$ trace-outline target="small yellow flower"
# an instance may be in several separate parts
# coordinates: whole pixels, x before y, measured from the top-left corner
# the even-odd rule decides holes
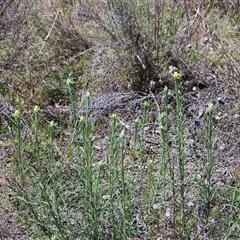
[[[86,97],[89,97],[90,95],[90,93],[88,91],[86,94]]]
[[[40,107],[36,105],[34,108],[34,113],[38,113],[40,111]]]
[[[172,75],[172,76],[175,80],[179,80],[182,76],[179,72],[175,71]]]
[[[117,118],[117,114],[115,113],[114,112],[111,116],[111,119],[116,119]]]
[[[14,114],[14,117],[18,118],[19,116],[20,118],[20,111],[18,110],[16,110]]]

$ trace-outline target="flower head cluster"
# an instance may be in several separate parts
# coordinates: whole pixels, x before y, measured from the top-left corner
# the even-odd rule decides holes
[[[175,71],[172,75],[172,76],[174,79],[175,80],[179,80],[182,76],[179,72]]]
[[[13,116],[17,118],[20,117],[20,111],[18,110],[17,109],[13,115]]]
[[[115,113],[114,112],[111,116],[111,119],[116,119],[117,118],[117,114]]]
[[[34,108],[34,113],[36,113],[40,112],[40,107],[36,105]]]

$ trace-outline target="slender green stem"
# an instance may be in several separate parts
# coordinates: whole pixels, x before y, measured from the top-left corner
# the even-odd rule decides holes
[[[122,228],[121,226],[123,233],[122,231],[122,236],[124,239],[127,238],[127,224],[128,216],[127,208],[128,210],[127,201],[127,193],[125,179],[125,174],[124,161],[125,155],[124,150],[124,146],[125,134],[123,130],[120,134],[119,138],[120,148],[120,160],[121,170],[120,168],[121,174],[121,190],[120,194],[122,209],[121,220]]]
[[[17,157],[16,172],[19,173],[20,177],[20,186],[22,191],[25,192],[25,172],[23,164],[22,153],[22,147],[21,130],[21,125],[20,114],[17,110],[15,114],[16,125],[16,129],[17,147]]]
[[[180,83],[181,78],[181,74],[177,72],[173,72],[173,76],[175,84],[175,91],[177,118],[177,148],[178,154],[177,158],[178,162],[178,168],[180,176],[180,216],[181,222],[180,220],[181,232],[181,239],[185,239],[186,225],[186,198],[185,193],[186,195],[185,178],[185,164],[184,143],[184,136],[183,115],[183,108],[181,98],[181,94],[179,85]]]
[[[166,209],[165,204],[167,196],[166,195],[166,191],[168,188],[168,181],[167,177],[169,172],[171,173],[172,181],[173,197],[175,200],[175,182],[174,177],[175,179],[174,170],[174,161],[170,162],[169,159],[169,155],[171,146],[169,146],[169,138],[170,126],[169,111],[170,113],[168,97],[169,92],[167,87],[166,86],[163,92],[164,101],[163,108],[163,113],[160,114],[159,119],[160,123],[161,139],[161,146],[162,152],[160,161],[159,174],[159,175],[156,187],[157,187],[156,195],[160,189],[163,195],[162,199],[163,205],[165,211],[166,213]]]
[[[200,189],[200,200],[202,203],[200,207],[200,217],[203,217],[206,223],[208,222],[208,218],[210,213],[211,204],[212,192],[211,184],[212,178],[212,173],[214,161],[213,154],[213,111],[214,107],[212,103],[210,103],[206,111],[206,119],[205,136],[204,147],[205,153],[204,151],[205,156],[203,161],[202,170]]]
[[[118,158],[117,139],[117,129],[118,127],[117,116],[116,114],[112,114],[111,119],[111,133],[109,151],[110,151],[109,166],[109,185],[110,205],[110,213],[111,219],[113,226],[113,236],[116,236],[117,224],[116,220],[115,219],[115,200],[116,202],[115,196],[116,192],[116,188],[118,184]]]

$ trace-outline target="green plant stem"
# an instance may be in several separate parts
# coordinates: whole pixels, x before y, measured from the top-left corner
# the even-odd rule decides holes
[[[91,95],[87,94],[86,111],[84,118],[80,120],[81,136],[83,146],[81,151],[84,155],[79,159],[83,159],[79,163],[81,168],[83,184],[84,184],[85,198],[86,215],[87,223],[92,239],[99,239],[99,235],[98,231],[99,227],[99,204],[100,198],[99,194],[100,185],[99,187],[100,181],[97,174],[96,178],[93,167],[93,156],[94,152],[93,147],[94,127],[93,123],[89,120],[90,104],[90,96]]]
[[[127,195],[125,181],[125,177],[124,160],[125,156],[124,149],[124,144],[125,136],[124,131],[122,131],[119,137],[120,147],[120,158],[121,170],[120,168],[121,174],[121,190],[120,194],[122,211],[121,218],[122,232],[122,236],[124,239],[127,238],[127,223],[126,225],[128,218],[127,208],[128,210],[127,201]]]
[[[73,83],[70,75],[67,81],[67,87],[69,95],[69,97],[72,109],[71,114],[71,120],[74,127],[74,135],[76,140],[77,146],[77,152],[79,155],[81,151],[80,148],[81,148],[79,138],[80,134],[79,130],[80,131],[77,119],[77,108],[75,98],[73,93],[72,86]],[[80,158],[80,154],[78,157]]]
[[[119,151],[117,147],[117,130],[118,126],[117,119],[114,115],[111,120],[111,127],[110,148],[109,171],[109,188],[110,202],[110,206],[111,220],[113,224],[113,235],[116,236],[116,232],[117,224],[115,220],[115,211],[114,213],[115,208],[114,204],[116,200],[115,198],[117,183],[118,185],[118,153]]]
[[[19,173],[20,177],[20,183],[21,191],[25,192],[26,191],[25,187],[26,189],[25,183],[26,185],[25,178],[25,172],[23,164],[22,153],[22,146],[21,133],[21,129],[20,116],[19,116],[15,118],[16,120],[16,125],[17,149],[17,157],[16,172]]]
[[[184,140],[183,133],[184,135],[183,118],[183,109],[181,99],[181,95],[179,87],[179,83],[180,79],[176,77],[175,82],[175,91],[176,97],[177,117],[177,139],[178,159],[178,164],[180,176],[180,193],[181,207],[180,205],[181,213],[181,228],[182,238],[184,238],[184,234],[186,226],[186,219],[185,208],[186,210],[185,203],[185,158],[184,149]]]
[[[211,206],[212,192],[211,183],[212,177],[212,173],[214,161],[213,154],[213,104],[210,104],[207,109],[206,114],[206,120],[205,135],[204,148],[204,152],[205,156],[203,160],[202,171],[200,189],[200,202],[201,200],[200,209],[200,217],[204,219],[206,224],[208,222],[208,218],[210,213]]]
[[[168,188],[168,182],[167,177],[169,172],[171,173],[172,171],[171,177],[172,175],[172,185],[174,200],[175,198],[175,182],[174,177],[175,179],[174,170],[174,163],[172,160],[172,166],[171,168],[171,163],[169,160],[169,154],[171,146],[169,146],[169,138],[170,126],[169,111],[170,113],[168,98],[168,88],[166,87],[163,92],[164,100],[164,105],[163,103],[164,111],[164,112],[160,114],[159,118],[160,124],[160,128],[162,141],[161,144],[162,152],[160,161],[159,174],[157,186],[157,190],[161,189],[163,188],[162,194],[163,194],[162,200],[165,212],[166,212],[165,201],[166,203],[166,191]],[[159,226],[160,228],[160,224],[159,222]],[[156,192],[155,196],[157,193],[157,191]]]

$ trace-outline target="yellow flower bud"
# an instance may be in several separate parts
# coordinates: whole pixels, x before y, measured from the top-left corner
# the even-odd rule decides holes
[[[111,119],[116,119],[117,118],[117,114],[115,113],[114,112],[111,116]]]
[[[18,118],[19,116],[20,118],[20,111],[18,110],[16,110],[14,114],[14,117]]]
[[[38,113],[40,111],[40,107],[36,105],[34,108],[34,113]]]

